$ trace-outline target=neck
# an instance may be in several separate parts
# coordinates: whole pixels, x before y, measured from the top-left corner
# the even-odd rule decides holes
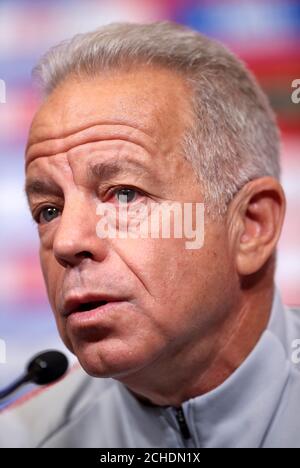
[[[203,363],[198,357],[202,354],[197,347],[188,351],[185,356],[181,354],[178,359],[172,358],[161,372],[157,368],[151,373],[141,379],[133,375],[121,380],[126,386],[138,399],[147,404],[162,406],[180,406],[184,401],[204,394],[221,385],[243,362],[253,349],[267,326],[272,307],[274,287],[269,285],[269,287],[254,291],[250,288],[243,292],[241,299],[235,310],[228,314],[229,318],[215,337],[209,337],[210,341],[214,343],[213,350]],[[192,368],[188,369],[187,362],[193,362]]]

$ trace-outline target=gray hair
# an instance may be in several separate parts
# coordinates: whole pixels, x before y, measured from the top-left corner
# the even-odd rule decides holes
[[[280,151],[279,134],[275,118],[267,99],[254,77],[238,59],[220,43],[186,27],[168,21],[145,24],[116,23],[103,26],[92,32],[78,35],[53,47],[43,56],[33,72],[40,83],[45,94],[49,94],[64,80],[71,75],[96,75],[102,71],[145,65],[158,65],[181,75],[192,90],[191,108],[193,115],[191,126],[185,132],[182,139],[183,156],[190,161],[203,188],[204,199],[213,213],[223,214],[228,204],[238,190],[249,181],[259,177],[268,176],[280,179],[280,168],[279,157]]]

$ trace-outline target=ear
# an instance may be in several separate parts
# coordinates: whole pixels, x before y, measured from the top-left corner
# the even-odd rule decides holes
[[[262,177],[249,182],[242,188],[234,198],[229,206],[228,214],[230,221],[230,235],[234,245],[237,271],[241,275],[248,275],[257,272],[267,261],[275,250],[280,235],[285,213],[285,196],[282,187],[278,181],[271,177]]]

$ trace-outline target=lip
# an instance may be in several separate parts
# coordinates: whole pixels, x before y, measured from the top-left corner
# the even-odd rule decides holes
[[[83,329],[87,330],[91,328],[99,327],[100,323],[103,331],[107,329],[107,325],[103,320],[110,315],[109,312],[116,310],[121,307],[121,308],[128,307],[128,303],[124,301],[119,301],[115,302],[109,302],[104,305],[91,310],[86,311],[82,312],[72,312],[67,318],[68,326],[74,329]]]
[[[68,297],[64,302],[62,316],[67,317],[73,314],[92,314],[96,312],[102,310],[107,310],[111,306],[124,301],[124,299],[105,294],[99,294],[88,293],[88,294],[72,296]],[[105,302],[104,304],[94,305],[96,306],[84,310],[85,305],[92,305],[88,303],[96,303],[98,302]]]

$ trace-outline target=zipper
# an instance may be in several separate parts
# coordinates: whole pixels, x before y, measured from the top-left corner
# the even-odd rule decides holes
[[[174,408],[176,413],[175,415],[180,429],[182,435],[185,440],[190,439],[191,437],[190,431],[185,418],[184,412],[182,406],[178,407],[180,408]]]

